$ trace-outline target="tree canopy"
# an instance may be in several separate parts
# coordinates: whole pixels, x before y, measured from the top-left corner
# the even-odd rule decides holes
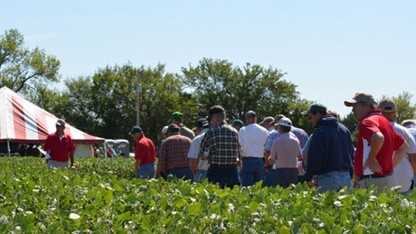
[[[286,74],[277,68],[254,65],[247,63],[241,68],[226,60],[204,58],[195,66],[182,67],[181,72],[177,74],[166,72],[164,64],[159,64],[154,67],[135,67],[130,64],[109,66],[97,69],[91,76],[82,76],[65,80],[65,88],[61,90],[51,89],[49,83],[59,81],[60,77],[58,73],[60,63],[58,59],[38,48],[30,49],[24,47],[24,37],[14,28],[0,35],[0,87],[6,86],[24,95],[30,100],[83,131],[106,138],[129,138],[128,133],[132,126],[136,124],[136,91],[139,83],[142,87],[139,98],[140,106],[140,124],[146,135],[155,141],[160,139],[162,127],[169,123],[170,114],[176,110],[185,113],[185,124],[189,127],[193,127],[196,120],[207,115],[207,111],[211,106],[219,104],[226,109],[229,121],[238,118],[243,119],[244,113],[249,110],[256,111],[260,122],[263,117],[283,114],[291,118],[294,125],[304,128],[310,134],[313,130],[301,113],[313,102],[300,98],[296,89],[296,85],[284,79]],[[415,117],[416,105],[411,103],[412,94],[404,92],[396,97],[392,97],[396,104],[398,113],[397,122]],[[357,124],[352,113],[341,120],[354,134]]]
[[[193,96],[200,106],[201,110],[205,111],[210,107],[217,104],[222,105],[227,111],[229,118],[242,118],[245,112],[249,110],[257,111],[257,115],[263,117],[271,115],[273,116],[280,113],[289,114],[289,105],[298,99],[298,93],[295,85],[283,79],[284,73],[277,69],[270,67],[265,69],[259,65],[252,65],[248,63],[241,68],[234,66],[231,62],[224,60],[216,60],[204,58],[199,62],[198,66],[194,67],[190,65],[188,68],[182,68],[183,78],[187,86],[187,90],[191,91]]]
[[[32,50],[24,47],[24,37],[15,29],[9,29],[4,35],[0,35],[0,86],[6,86],[15,91],[23,93],[35,100],[39,97],[38,89],[42,89],[42,87],[51,82],[55,82],[59,80],[58,71],[60,66],[60,62],[56,57],[46,54],[42,49],[36,48]]]

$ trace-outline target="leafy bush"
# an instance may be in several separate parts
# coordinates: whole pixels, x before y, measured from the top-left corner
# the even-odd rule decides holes
[[[321,194],[300,184],[286,189],[278,188],[261,188],[260,184],[247,188],[221,189],[206,182],[198,184],[171,178],[167,180],[140,180],[134,178],[133,159],[77,159],[77,171],[47,169],[43,159],[35,158],[0,158],[0,232],[31,233],[90,233],[212,233],[342,233],[346,232],[361,233],[416,233],[416,227],[412,224],[416,218],[415,205],[415,194],[410,194],[405,197],[393,191],[376,195],[371,191],[355,190]]]

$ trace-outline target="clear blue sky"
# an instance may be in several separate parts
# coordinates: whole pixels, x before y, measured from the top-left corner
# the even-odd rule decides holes
[[[416,84],[416,1],[386,1],[382,0],[362,1],[311,0],[303,1],[144,1],[127,0],[123,1],[92,0],[58,1],[0,0],[0,32],[13,28],[18,29],[25,37],[26,46],[30,48],[38,47],[55,56],[62,62],[60,72],[64,78],[91,75],[99,68],[130,63],[134,66],[144,65],[153,67],[159,63],[166,64],[166,72],[178,72],[189,64],[196,66],[201,58],[225,59],[240,67],[247,62],[277,68],[286,73],[285,79],[297,85],[302,98],[322,103],[337,111],[343,116],[349,113],[351,109],[344,106],[342,102],[359,91],[371,92],[378,100],[382,95],[397,96],[405,91],[415,94]],[[415,96],[411,103],[416,102]]]

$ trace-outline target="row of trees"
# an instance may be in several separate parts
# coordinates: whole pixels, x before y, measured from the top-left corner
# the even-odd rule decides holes
[[[178,110],[185,113],[185,123],[191,127],[200,116],[205,116],[209,107],[216,104],[221,104],[227,110],[229,119],[242,118],[245,111],[250,110],[256,111],[260,118],[280,113],[290,116],[295,125],[302,127],[311,133],[312,129],[300,113],[313,102],[301,98],[296,90],[296,85],[284,79],[285,73],[278,69],[270,67],[266,68],[248,63],[241,68],[225,60],[202,59],[197,66],[182,67],[180,74],[166,72],[164,64],[159,64],[154,67],[135,67],[130,64],[109,66],[97,69],[94,74],[65,80],[65,89],[61,91],[47,87],[62,80],[58,72],[60,64],[59,60],[53,56],[47,55],[43,50],[36,48],[32,50],[24,47],[24,38],[16,29],[6,31],[0,38],[0,87],[7,86],[17,92],[21,93],[38,105],[56,115],[65,118],[69,123],[86,132],[107,138],[128,138],[128,132],[136,121],[136,89],[139,81],[143,89],[140,98],[141,125],[147,135],[154,140],[159,139],[162,127],[168,124],[170,113]],[[410,103],[412,95],[407,92],[395,98],[401,119],[414,117],[416,106]],[[356,127],[354,116],[350,115],[341,120],[352,130]]]

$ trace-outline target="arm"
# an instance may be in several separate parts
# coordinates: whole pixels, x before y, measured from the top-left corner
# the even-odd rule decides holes
[[[264,150],[264,154],[265,162],[264,167],[266,168],[270,167],[271,163],[270,161],[271,159],[271,152],[267,150]]]
[[[324,165],[325,159],[325,157],[327,157],[326,143],[324,134],[322,130],[316,129],[314,132],[312,137],[310,137],[310,143],[308,153],[308,164],[306,168],[305,176],[305,180],[309,182],[311,181],[314,175],[316,175],[320,174],[321,169]]]
[[[71,169],[75,169],[75,163],[74,165],[75,161],[74,158],[75,146],[74,142],[73,142],[71,137],[69,136],[67,136],[69,143],[69,151],[70,167]]]
[[[278,154],[277,150],[278,146],[277,147],[278,143],[278,142],[275,141],[272,145],[270,155],[270,164],[273,165],[277,159],[278,158]]]
[[[407,154],[408,148],[409,150],[409,145],[404,141],[403,143],[397,151],[395,151],[393,158],[393,167],[394,169]]]
[[[381,167],[376,158],[376,157],[383,145],[384,141],[384,135],[380,132],[376,132],[372,134],[370,142],[370,150],[368,158],[366,162],[365,163],[363,168],[369,167],[370,170],[376,173],[380,173],[382,172]]]
[[[158,162],[154,178],[157,179],[159,178],[161,173],[164,169],[166,157],[166,153],[165,149],[166,145],[166,141],[161,145],[160,150],[160,154],[158,160]]]
[[[416,154],[408,154],[410,163],[413,170],[413,173],[415,177],[416,175]]]
[[[195,174],[197,168],[198,160],[199,159],[189,158],[189,165],[193,174]]]
[[[139,159],[136,158],[135,163],[135,169],[139,169],[141,164],[141,161],[143,160]]]
[[[69,155],[70,161],[70,165],[71,169],[75,169],[75,165],[73,164],[75,164],[74,157],[74,150],[70,151]]]

